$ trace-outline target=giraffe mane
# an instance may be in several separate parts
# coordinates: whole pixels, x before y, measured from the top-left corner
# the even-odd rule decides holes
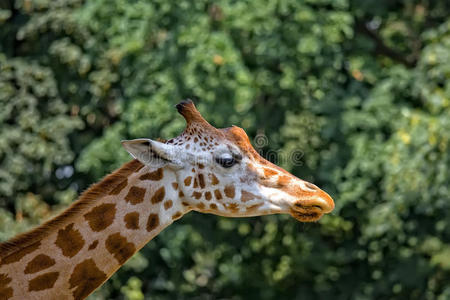
[[[99,182],[92,185],[85,191],[81,195],[73,204],[57,216],[32,230],[21,234],[11,239],[0,244],[0,259],[2,259],[13,253],[22,249],[40,240],[49,234],[57,228],[59,228],[79,212],[90,206],[92,202],[108,194],[115,187],[126,179],[131,174],[138,171],[144,166],[142,163],[135,159],[123,165],[117,170],[106,176]]]

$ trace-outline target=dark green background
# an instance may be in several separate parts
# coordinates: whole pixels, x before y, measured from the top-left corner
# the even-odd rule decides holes
[[[450,299],[450,2],[445,0],[284,0],[220,1],[44,0],[1,0],[0,6],[0,240],[4,240],[45,220],[72,202],[82,190],[130,158],[120,144],[121,139],[144,137],[169,139],[182,131],[185,122],[172,106],[182,99],[192,97],[205,117],[216,127],[238,125],[246,129],[251,139],[266,137],[258,150],[299,177],[313,182],[331,194],[336,203],[335,211],[314,224],[302,224],[287,216],[234,219],[191,213],[166,230],[141,251],[94,295],[92,299],[377,299]]]

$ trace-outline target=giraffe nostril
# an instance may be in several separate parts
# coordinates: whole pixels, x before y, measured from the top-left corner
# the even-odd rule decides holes
[[[318,187],[311,183],[307,182],[305,182],[305,186],[312,190],[318,190]]]

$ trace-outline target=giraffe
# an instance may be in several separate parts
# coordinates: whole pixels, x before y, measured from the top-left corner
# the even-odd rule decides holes
[[[244,130],[236,126],[218,129],[209,124],[200,114],[191,100],[186,100],[176,105],[177,110],[185,119],[187,124],[183,133],[176,138],[163,142],[146,139],[125,140],[121,143],[134,159],[89,188],[64,212],[33,230],[0,244],[0,299],[84,299],[116,272],[129,258],[166,227],[191,210],[229,217],[243,217],[286,213],[303,222],[316,221],[334,209],[334,202],[328,194],[311,183],[302,180],[264,159],[254,150]]]

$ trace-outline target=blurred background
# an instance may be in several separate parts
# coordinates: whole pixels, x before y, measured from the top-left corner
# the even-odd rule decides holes
[[[450,299],[450,2],[445,0],[255,0],[251,1],[121,0],[1,0],[0,10],[0,240],[4,240],[49,218],[68,206],[89,185],[130,159],[119,140],[131,138],[169,138],[178,135],[184,127],[184,121],[172,106],[187,97],[194,99],[200,111],[216,127],[227,127],[234,124],[245,128],[258,150],[270,159],[301,178],[314,182],[335,198],[336,210],[314,224],[300,224],[288,215],[235,219],[191,213],[168,228],[134,257],[89,299]]]

